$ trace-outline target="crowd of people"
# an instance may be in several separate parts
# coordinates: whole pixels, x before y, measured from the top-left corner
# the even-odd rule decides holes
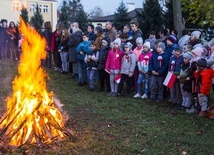
[[[65,28],[64,24],[60,22],[56,26],[56,30],[52,33],[51,23],[45,21],[44,28],[40,33],[46,38],[47,44],[47,58],[42,61],[42,65],[47,67],[52,68],[52,58],[54,61],[53,69],[62,74],[69,74],[73,79],[77,78],[77,82],[79,86],[88,85],[90,91],[95,91],[94,82],[99,80],[99,92],[106,91],[108,96],[120,97],[124,94],[128,99],[132,95],[131,91],[135,90],[134,98],[139,98],[146,99],[157,102],[163,102],[165,97],[171,105],[186,110],[187,113],[194,113],[198,112],[200,116],[206,116],[209,105],[209,98],[214,81],[214,38],[206,45],[202,44],[200,39],[201,31],[196,31],[190,32],[186,29],[182,31],[182,37],[178,39],[176,29],[170,31],[166,29],[161,30],[158,34],[154,31],[150,32],[149,38],[143,41],[143,33],[139,28],[139,23],[135,21],[125,24],[122,31],[117,31],[111,22],[107,21],[104,29],[99,23],[95,28],[91,23],[87,26],[87,32],[83,32],[79,27],[77,22],[71,23],[69,29]],[[6,58],[11,58],[15,60],[19,60],[19,46],[21,46],[21,38],[13,21],[7,27],[7,20],[1,20],[2,25],[0,28],[0,60]],[[163,85],[164,80],[169,72],[175,77],[172,86],[168,87]],[[126,90],[123,94],[123,88],[126,83]]]

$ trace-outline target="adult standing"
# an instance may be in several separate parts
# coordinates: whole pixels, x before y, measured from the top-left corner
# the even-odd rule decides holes
[[[73,32],[70,37],[69,46],[69,61],[70,65],[68,66],[72,66],[72,69],[69,69],[70,71],[72,70],[72,77],[74,77],[78,75],[78,62],[76,49],[80,42],[82,42],[82,31],[78,28],[75,26],[73,28]]]
[[[19,56],[17,51],[18,49],[18,28],[16,27],[14,22],[12,20],[9,24],[9,26],[7,30],[7,34],[9,35],[8,40],[8,46],[10,58],[11,58],[15,61],[16,59],[17,61]]]
[[[45,29],[43,33],[43,35],[45,38],[47,43],[46,50],[46,55],[47,53],[45,61],[45,65],[50,68],[52,67],[52,57],[51,46],[52,30],[51,23],[52,22],[48,21],[44,23],[44,27]]]
[[[53,32],[51,42],[51,51],[53,51],[53,54],[55,66],[54,69],[58,71],[61,71],[62,62],[61,61],[60,53],[58,51],[58,47],[60,42],[62,30],[65,28],[64,24],[61,22],[56,25],[56,30]]]
[[[89,34],[89,39],[90,41],[94,41],[95,39],[94,26],[91,24],[89,24],[87,28],[88,36]]]
[[[100,27],[96,27],[95,30],[96,40],[95,38],[96,49],[100,51],[101,46],[102,44],[102,40],[104,36],[103,33],[103,29]]]
[[[108,37],[109,37],[111,44],[110,44],[112,48],[113,44],[113,43],[116,38],[117,33],[115,29],[113,29],[113,27],[112,22],[108,21],[107,20],[106,25],[105,36]]]
[[[4,58],[8,58],[9,56],[8,48],[7,43],[8,45],[8,39],[9,35],[7,33],[7,21],[6,19],[2,19],[1,22],[2,26],[0,32],[0,53],[1,57],[0,55],[0,60]]]

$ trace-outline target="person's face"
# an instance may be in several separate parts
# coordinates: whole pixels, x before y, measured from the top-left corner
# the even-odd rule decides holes
[[[88,26],[87,29],[88,32],[92,32],[93,28],[92,30],[91,26]]]
[[[125,46],[124,49],[125,53],[129,53],[130,49],[128,46]]]
[[[123,31],[123,33],[128,33],[129,31],[128,27],[124,26]]]
[[[87,36],[83,36],[83,40],[84,42],[88,41],[89,38]]]
[[[157,45],[156,47],[156,51],[159,53],[161,53],[163,51],[161,47]]]
[[[150,51],[148,50],[150,49],[146,46],[143,46],[143,50],[146,52]]]
[[[179,50],[175,50],[175,56],[180,56],[181,54]]]
[[[2,27],[7,27],[7,23],[5,22],[4,21],[2,25],[4,26]]]
[[[114,47],[115,49],[119,49],[119,44],[118,43],[114,43]]]
[[[131,27],[132,31],[136,31],[138,28],[135,24],[131,24]]]
[[[172,45],[173,43],[169,40],[167,39],[166,43],[168,44],[166,45]]]
[[[94,45],[90,45],[90,48],[93,52],[96,48],[96,46]]]
[[[192,40],[196,39],[195,36],[191,35],[190,38],[190,40]]]
[[[183,60],[185,64],[189,63],[189,59],[185,57],[184,56]]]
[[[10,23],[10,26],[13,27],[15,26],[14,23]]]
[[[106,42],[102,41],[102,46],[105,47],[108,45]]]
[[[153,39],[156,37],[155,35],[151,34],[150,33],[150,38]]]
[[[106,24],[106,29],[109,30],[113,27],[111,25],[108,21]]]
[[[183,51],[184,53],[188,52],[188,50],[187,46],[183,46]]]

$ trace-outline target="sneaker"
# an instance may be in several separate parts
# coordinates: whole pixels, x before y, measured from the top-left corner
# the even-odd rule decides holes
[[[140,97],[143,99],[147,99],[147,97],[148,99],[147,94],[145,94]]]
[[[204,117],[208,116],[207,115],[207,111],[200,111],[199,114],[199,116]]]
[[[197,112],[196,108],[193,107],[189,109],[186,109],[186,111],[188,114],[192,114]]]
[[[138,98],[142,96],[138,93],[133,96],[134,98]]]
[[[109,96],[113,96],[114,93],[112,92],[110,92],[106,95]]]

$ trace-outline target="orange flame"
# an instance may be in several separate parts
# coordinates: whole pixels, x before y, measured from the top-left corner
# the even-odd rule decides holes
[[[45,52],[46,43],[45,39],[40,36],[35,30],[28,25],[27,26],[21,18],[20,21],[20,33],[24,35],[24,39],[22,45],[22,52],[18,69],[18,76],[16,76],[13,82],[13,92],[12,96],[7,99],[7,110],[0,122],[0,135],[5,143],[12,145],[18,146],[25,143],[36,143],[34,142],[48,143],[53,141],[53,139],[66,137],[63,131],[64,126],[63,121],[61,114],[54,104],[53,99],[53,93],[48,93],[46,87],[46,81],[47,75],[40,65],[42,59],[46,58],[46,50]]]

